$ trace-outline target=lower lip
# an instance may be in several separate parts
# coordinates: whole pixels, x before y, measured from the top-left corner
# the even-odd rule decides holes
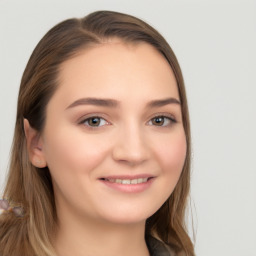
[[[100,180],[100,182],[101,182],[107,186],[115,190],[122,191],[120,192],[133,193],[139,193],[144,191],[149,188],[152,183],[154,179],[153,177],[146,182],[137,184],[125,184],[110,182],[106,180]]]

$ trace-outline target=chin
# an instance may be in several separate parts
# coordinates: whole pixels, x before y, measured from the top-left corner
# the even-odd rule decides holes
[[[135,216],[113,216],[110,218],[106,218],[105,220],[110,223],[114,224],[123,225],[142,224],[143,222],[143,224],[145,223],[147,218]]]
[[[143,206],[139,208],[141,209],[131,208],[127,209],[127,208],[112,209],[112,211],[103,213],[102,211],[100,215],[100,218],[105,219],[105,221],[112,223],[121,224],[134,224],[145,223],[147,219],[155,213],[158,209],[153,209],[143,208]]]

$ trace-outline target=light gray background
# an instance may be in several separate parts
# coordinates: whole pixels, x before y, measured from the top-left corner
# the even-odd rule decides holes
[[[1,120],[0,131],[0,185],[2,189],[6,172],[15,119],[17,94],[22,73],[29,57],[33,49],[41,37],[54,25],[61,20],[72,17],[81,17],[90,12],[101,9],[114,10],[129,13],[145,20],[158,29],[167,39],[177,55],[184,73],[191,115],[193,147],[192,186],[192,196],[196,229],[196,251],[198,256],[256,256],[256,170],[255,166],[256,144],[256,102],[255,98],[256,90],[256,6],[255,1],[239,0],[215,0],[210,1],[160,0],[156,1],[144,0],[115,1],[85,0],[47,0],[41,1],[29,0],[0,0],[0,116]]]

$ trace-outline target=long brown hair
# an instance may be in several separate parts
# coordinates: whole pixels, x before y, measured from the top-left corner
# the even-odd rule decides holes
[[[9,172],[4,194],[4,198],[9,201],[10,205],[23,207],[25,213],[21,216],[17,216],[10,210],[0,216],[0,254],[4,256],[16,256],[21,255],[32,256],[56,256],[52,243],[57,220],[54,195],[49,168],[40,169],[33,166],[29,160],[26,144],[26,139],[23,126],[24,118],[28,119],[31,126],[39,132],[43,129],[46,116],[45,112],[47,104],[58,86],[58,72],[61,64],[76,54],[81,50],[91,45],[100,44],[111,38],[116,37],[127,43],[145,42],[156,48],[168,61],[176,77],[181,102],[183,122],[187,144],[187,151],[185,163],[179,181],[170,197],[157,212],[146,221],[146,236],[150,234],[157,237],[178,253],[182,252],[186,255],[194,255],[193,245],[186,231],[185,215],[190,185],[190,130],[188,109],[182,73],[174,53],[163,37],[153,28],[141,20],[132,16],[120,13],[107,11],[97,11],[81,19],[68,19],[53,27],[40,41],[31,55],[23,75],[21,82],[18,100],[16,125],[11,155]]]

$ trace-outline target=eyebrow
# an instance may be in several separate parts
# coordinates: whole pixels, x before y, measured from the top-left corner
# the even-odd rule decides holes
[[[118,101],[112,99],[108,99],[92,98],[82,98],[77,100],[67,107],[67,109],[82,105],[91,105],[107,107],[117,107],[119,105]]]
[[[152,108],[156,107],[160,107],[170,104],[176,104],[180,105],[180,101],[178,99],[174,98],[165,98],[167,99],[156,100],[150,101],[147,105],[147,107]]]
[[[120,104],[120,102],[116,100],[112,99],[94,98],[82,98],[77,100],[67,107],[66,109],[69,109],[77,106],[86,105],[92,105],[96,106],[109,107],[114,108],[119,106]],[[176,104],[180,105],[180,101],[178,99],[174,98],[165,98],[167,99],[154,100],[150,101],[147,105],[147,108],[151,108],[160,107],[170,104]]]

